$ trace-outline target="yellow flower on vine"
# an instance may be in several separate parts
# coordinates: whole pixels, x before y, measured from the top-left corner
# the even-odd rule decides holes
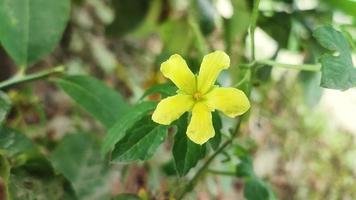
[[[189,139],[198,144],[203,144],[215,135],[214,128],[212,122],[212,116],[211,111],[218,110],[230,117],[235,117],[244,113],[251,107],[248,99],[244,92],[235,88],[226,88],[220,87],[214,84],[219,74],[223,69],[227,69],[230,64],[230,59],[228,55],[221,51],[216,51],[207,55],[203,59],[198,76],[193,74],[182,57],[176,54],[171,56],[168,60],[162,63],[160,69],[163,75],[174,83],[179,89],[176,95],[161,100],[157,106],[152,116],[153,121],[160,124],[168,125],[177,119],[186,112],[191,111],[191,118],[186,133]]]

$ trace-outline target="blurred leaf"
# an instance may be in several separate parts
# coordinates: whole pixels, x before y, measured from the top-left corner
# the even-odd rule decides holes
[[[186,134],[186,132],[188,124],[188,114],[186,114],[183,116],[176,122],[177,126],[177,132],[174,138],[174,142],[173,149],[172,151],[176,169],[179,175],[179,176],[183,176],[187,174],[191,168],[195,167],[199,160],[203,158],[205,156],[206,146],[207,145],[200,145],[196,144],[189,139]]]
[[[150,1],[148,0],[112,0],[111,3],[115,11],[115,18],[111,25],[107,27],[107,33],[110,35],[119,37],[124,35],[138,27],[145,18],[147,14],[149,9]]]
[[[319,28],[314,31],[313,35],[323,47],[331,51],[335,51],[338,55],[327,54],[323,55],[320,59],[322,65],[321,74],[322,72],[321,82],[321,86],[327,88],[343,90],[356,86],[356,70],[353,65],[352,60],[350,48],[348,42],[341,32],[337,31],[333,27],[329,26],[324,26]]]
[[[11,107],[11,103],[9,98],[6,94],[1,91],[0,92],[0,124],[4,121],[8,112],[10,111]]]
[[[291,30],[291,16],[289,13],[283,12],[273,12],[273,16],[265,16],[263,15],[259,16],[258,21],[259,26],[269,35],[275,40],[278,41],[278,44],[280,48],[285,48],[288,46],[288,42]]]
[[[331,5],[331,6],[335,8],[335,7],[350,15],[353,15],[351,16],[356,17],[356,1],[352,0],[327,0],[325,1]]]
[[[221,142],[222,138],[222,132],[221,134],[222,125],[222,121],[220,116],[218,112],[213,112],[212,115],[213,124],[215,132],[215,136],[213,138],[209,139],[209,143],[214,150],[216,150],[219,146]]]
[[[145,91],[145,92],[140,99],[143,99],[148,96],[156,93],[161,94],[162,98],[166,98],[164,97],[175,95],[177,90],[178,90],[176,86],[171,83],[166,83],[162,84],[158,84],[151,87]]]
[[[163,42],[164,49],[170,54],[176,53],[184,56],[188,50],[192,43],[193,35],[193,33],[188,23],[188,19],[184,18],[183,19],[177,20],[169,20],[164,23],[160,28],[159,32]]]
[[[303,90],[304,95],[304,102],[305,102],[307,106],[312,107],[316,106],[319,102],[321,98],[323,93],[323,89],[320,86],[320,73],[316,73],[304,71],[301,71],[299,77],[300,75],[300,78]]]
[[[151,158],[161,143],[163,143],[168,133],[168,127],[163,125],[157,125],[153,123],[149,115],[148,119],[138,122],[133,130],[128,132],[127,135],[116,144],[111,156],[112,161],[118,162],[122,162],[143,161]]]
[[[141,198],[134,194],[124,193],[125,194],[120,194],[113,198],[113,200],[141,200]]]
[[[122,117],[117,121],[115,123],[113,126],[108,132],[104,139],[102,147],[102,153],[104,154],[110,151],[115,145],[120,140],[125,137],[127,131],[131,128],[132,128],[135,123],[141,119],[156,107],[157,103],[153,102],[142,102],[134,107],[130,110]]]
[[[69,134],[64,137],[51,155],[51,161],[56,171],[60,172],[62,174],[69,180],[74,189],[78,199],[88,200],[103,199],[109,199],[110,193],[110,186],[107,180],[109,174],[107,169],[104,164],[105,163],[98,150],[99,146],[95,143],[94,139],[87,134]]]
[[[25,67],[35,62],[45,56],[53,50],[60,39],[68,21],[70,8],[70,0],[64,0],[0,0],[0,40],[3,46],[9,54],[20,67]]]
[[[62,89],[72,98],[87,111],[93,115],[97,119],[101,122],[109,129],[122,115],[128,111],[129,107],[121,95],[98,80],[92,77],[88,76],[83,76],[75,75],[73,76],[66,76],[62,78],[56,80],[57,85]]]
[[[252,159],[248,156],[242,156],[244,157],[240,157],[240,162],[236,167],[236,175],[239,177],[252,177],[256,176],[254,175]]]
[[[248,200],[269,200],[270,198],[268,189],[264,182],[257,178],[251,178],[253,179],[248,179],[245,184],[244,191],[244,197]]]
[[[194,6],[195,15],[199,24],[200,29],[204,35],[207,35],[214,31],[215,27],[215,20],[214,18],[216,14],[216,11],[213,3],[212,0],[195,0],[197,1],[192,1],[194,4],[193,8]]]
[[[15,130],[1,126],[0,127],[0,150],[3,150],[7,156],[11,157],[15,157],[16,156],[21,157],[21,160],[24,161],[36,154],[38,153],[38,151],[32,141],[24,135],[20,133]]]
[[[12,200],[46,200],[50,198],[52,200],[74,200],[76,199],[70,190],[64,187],[64,182],[63,178],[52,176],[44,176],[40,174],[35,174],[28,171],[22,168],[18,168],[20,169],[12,170],[9,180],[9,192]]]

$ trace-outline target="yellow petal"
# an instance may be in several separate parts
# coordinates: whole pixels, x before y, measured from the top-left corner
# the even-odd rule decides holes
[[[183,58],[179,55],[178,54],[174,54],[166,61],[161,64],[161,68],[160,69],[163,74],[166,78],[168,78],[181,90],[188,94],[193,94],[196,90],[196,78],[189,68],[187,64]]]
[[[172,122],[177,119],[184,113],[187,111],[191,110],[194,104],[194,103],[193,99],[191,95],[177,94],[177,95],[166,98],[160,101],[152,115],[152,120],[157,123],[165,125],[169,125]]]
[[[230,64],[230,60],[229,56],[225,53],[221,51],[216,51],[214,52],[209,54],[205,56],[204,56],[200,69],[198,79],[198,91],[203,94],[204,94],[210,90],[214,84],[219,74],[223,69],[227,69],[228,68]]]
[[[189,139],[198,144],[203,144],[206,142],[215,135],[215,133],[212,122],[212,117],[211,113],[208,108],[207,105],[201,102],[197,102],[194,106],[192,110],[192,115],[191,120],[187,129],[187,135]]]
[[[215,87],[212,91],[205,95],[206,102],[209,108],[213,110],[217,109],[221,111],[226,115],[230,117],[235,117],[244,113],[250,108],[250,103],[247,97],[244,93],[244,92],[238,89],[234,88],[221,88]]]

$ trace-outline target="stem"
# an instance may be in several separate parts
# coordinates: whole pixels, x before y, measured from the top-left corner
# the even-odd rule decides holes
[[[299,64],[301,65],[295,64],[291,64],[279,63],[272,60],[261,60],[256,62],[260,64],[270,65],[276,67],[278,67],[290,69],[294,69],[308,71],[313,71],[317,72],[320,71],[321,67],[321,65],[319,64]]]
[[[65,69],[64,66],[59,66],[50,69],[34,73],[26,75],[18,75],[11,78],[2,82],[0,82],[0,89],[2,89],[15,85],[19,84],[36,80],[46,78],[50,76],[55,74],[59,74],[63,73]]]
[[[251,51],[251,61],[254,61],[255,59],[255,39],[254,34],[256,26],[259,13],[258,11],[259,7],[260,0],[255,0],[253,8],[252,13],[251,21],[249,31],[250,35]]]
[[[188,183],[184,188],[182,192],[178,197],[177,200],[181,200],[186,194],[192,190],[197,183],[200,178],[203,174],[210,164],[218,154],[222,152],[228,145],[232,143],[233,139],[233,137],[223,143],[215,152],[215,153],[210,156],[209,158]]]
[[[225,171],[216,170],[212,169],[208,169],[208,172],[214,174],[218,175],[231,176],[236,176],[236,173],[235,172]]]

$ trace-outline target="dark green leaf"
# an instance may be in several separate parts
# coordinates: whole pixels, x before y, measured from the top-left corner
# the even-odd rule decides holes
[[[253,179],[248,179],[245,184],[244,191],[244,197],[248,200],[269,200],[270,198],[269,192],[267,187],[264,182],[257,178],[251,178]]]
[[[236,175],[239,177],[254,177],[253,165],[252,160],[250,157],[246,156],[242,157],[240,157],[240,162],[236,167]]]
[[[151,158],[159,146],[159,145],[163,143],[168,133],[168,126],[158,125],[158,126],[152,122],[150,123],[146,123],[128,133],[126,137],[125,137],[116,144],[114,149],[112,153],[112,161],[119,162],[144,161]]]
[[[67,23],[69,17],[70,5],[70,1],[68,0],[0,0],[0,40],[3,46],[9,54],[15,61],[19,65],[25,67],[35,62],[51,52],[59,41]]]
[[[215,20],[214,18],[217,14],[212,0],[196,0],[198,1],[193,1],[195,4],[196,10],[195,8],[196,14],[196,18],[198,19],[200,28],[203,34],[206,35],[207,35],[213,32],[215,28]]]
[[[112,3],[112,7],[114,8],[115,12],[115,18],[111,25],[107,28],[107,32],[109,35],[116,36],[122,36],[131,31],[139,26],[144,19],[147,13],[148,13],[150,2],[149,0],[113,0]]]
[[[205,152],[206,148],[205,145],[200,145],[196,144],[189,139],[186,134],[188,113],[184,115],[176,122],[177,126],[177,132],[174,138],[174,142],[173,149],[172,151],[176,169],[179,175],[179,176],[183,176],[187,174],[191,168],[195,167],[199,160],[203,158],[205,156]]]
[[[88,76],[77,76],[67,76],[56,80],[58,86],[61,88],[72,98],[87,111],[90,113],[101,122],[109,129],[122,115],[128,111],[129,107],[121,95],[98,80],[92,77]]]
[[[156,107],[157,103],[153,102],[142,102],[134,107],[127,113],[117,121],[115,123],[112,128],[108,131],[107,135],[105,136],[102,148],[102,153],[104,154],[112,150],[116,143],[121,140],[125,136],[127,131],[132,128],[135,123],[141,119]]]
[[[320,100],[322,96],[323,92],[323,90],[320,86],[320,73],[316,73],[303,71],[300,74],[300,78],[303,90],[304,97],[304,101],[307,106],[312,107],[316,106]]]
[[[10,110],[11,108],[11,104],[10,100],[6,94],[1,91],[0,92],[0,125],[5,119],[7,114]]]
[[[321,74],[322,72],[321,82],[321,86],[327,88],[345,90],[351,87],[356,86],[356,70],[353,65],[352,60],[351,54],[350,47],[347,40],[342,33],[336,30],[330,26],[324,26],[319,28],[314,31],[313,35],[318,41],[322,46],[331,51],[335,51],[334,52],[339,55],[326,54],[322,56],[320,60],[322,65]]]
[[[97,151],[98,147],[95,142],[94,139],[87,134],[71,134],[64,137],[64,138],[56,148],[51,156],[51,161],[56,171],[57,171],[64,175],[74,188],[76,195],[79,199],[108,199],[110,192],[110,185],[107,180],[109,174],[104,164],[105,163],[99,152]]]
[[[175,95],[177,90],[177,87],[170,83],[163,83],[165,84],[160,84],[152,86],[151,88],[147,89],[140,99],[143,99],[148,96],[153,94],[157,94],[157,93],[162,95],[162,98],[166,98],[164,97]]]
[[[209,140],[209,142],[212,148],[215,150],[219,147],[220,144],[222,139],[222,135],[221,131],[222,127],[222,122],[221,118],[218,113],[219,112],[214,112],[213,114],[212,112],[213,124],[215,132],[215,136]]]

